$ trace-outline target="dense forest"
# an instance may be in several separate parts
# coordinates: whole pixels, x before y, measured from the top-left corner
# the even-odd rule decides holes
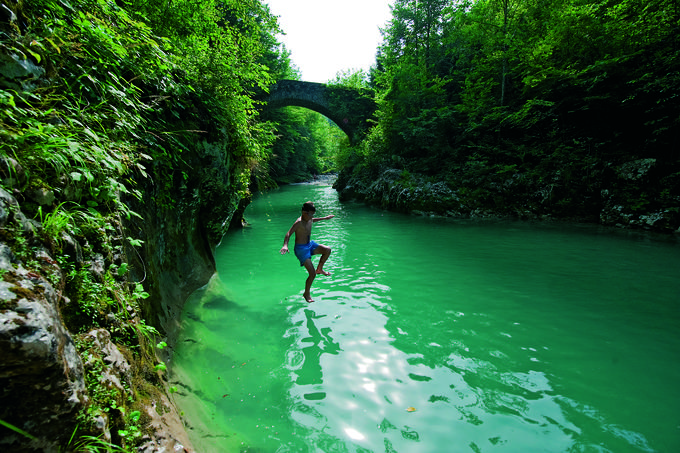
[[[680,102],[680,4],[670,0],[635,1],[560,0],[545,2],[518,0],[449,1],[443,0],[396,0],[392,9],[393,17],[383,31],[384,39],[368,81],[375,90],[380,104],[375,126],[360,148],[344,151],[342,172],[336,186],[345,197],[359,197],[388,208],[460,216],[495,216],[569,218],[615,225],[674,231],[680,226],[680,163],[679,158]]]
[[[0,3],[0,384],[0,445],[16,451],[155,451],[176,448],[158,428],[173,412],[164,361],[185,295],[205,282],[214,266],[211,252],[231,225],[238,225],[252,193],[326,172],[340,172],[336,185],[343,198],[356,197],[389,209],[457,216],[497,216],[565,218],[674,231],[680,227],[680,171],[678,134],[680,118],[680,6],[673,0],[632,1],[396,0],[374,66],[368,73],[347,70],[328,83],[374,91],[378,106],[372,128],[360,143],[353,144],[327,119],[300,107],[267,111],[258,99],[279,79],[300,79],[289,52],[278,40],[278,22],[262,0],[25,0]]]

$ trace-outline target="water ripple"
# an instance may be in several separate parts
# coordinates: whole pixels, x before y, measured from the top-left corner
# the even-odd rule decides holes
[[[239,433],[210,451],[315,452],[437,452],[442,451],[545,452],[625,452],[680,451],[677,433],[680,372],[677,297],[680,293],[678,247],[637,243],[579,229],[500,222],[484,224],[396,215],[360,205],[340,203],[331,188],[320,186],[285,187],[262,195],[246,213],[253,227],[226,238],[216,256],[220,276],[186,304],[183,336],[173,357],[180,404],[204,441],[210,433]],[[321,215],[334,212],[336,219],[315,224],[314,237],[334,250],[326,266],[334,275],[314,280],[313,292],[316,302],[308,304],[301,297],[306,274],[293,257],[278,254],[282,238],[305,199],[315,199]],[[256,244],[272,253],[253,253]]]

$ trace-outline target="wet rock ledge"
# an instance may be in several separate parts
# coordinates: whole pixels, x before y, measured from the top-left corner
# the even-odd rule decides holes
[[[464,218],[515,218],[529,220],[563,220],[593,223],[622,228],[641,229],[666,233],[680,233],[680,174],[670,174],[654,159],[640,159],[623,163],[603,162],[584,184],[574,178],[569,181],[561,171],[541,175],[518,172],[499,172],[482,166],[449,171],[438,175],[426,175],[386,166],[361,166],[345,169],[340,173],[334,185],[342,201],[356,199],[381,208],[410,214]]]

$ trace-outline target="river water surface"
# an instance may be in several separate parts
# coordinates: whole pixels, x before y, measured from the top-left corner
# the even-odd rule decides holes
[[[197,452],[224,452],[474,452],[679,452],[680,448],[680,248],[676,238],[604,229],[592,226],[502,221],[482,222],[408,216],[340,201],[330,186],[305,184],[284,187],[256,197],[245,213],[250,226],[226,236],[216,252],[217,273],[206,287],[196,292],[185,305],[182,334],[173,357],[171,378]],[[325,268],[334,275],[316,278],[311,292],[316,302],[309,304],[301,297],[306,273],[293,255],[279,255],[284,236],[307,199],[315,201],[318,217],[334,214],[334,219],[315,223],[312,238],[334,250]]]

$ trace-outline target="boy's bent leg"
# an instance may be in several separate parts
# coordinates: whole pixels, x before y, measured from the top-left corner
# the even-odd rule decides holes
[[[308,303],[315,302],[311,297],[311,293],[310,292],[312,283],[316,275],[316,272],[312,263],[311,259],[307,259],[303,264],[306,270],[308,271],[309,275],[306,281],[305,286],[305,290],[303,296]]]
[[[320,274],[328,276],[332,274],[323,270],[323,266],[329,257],[331,253],[331,248],[323,245],[319,245],[313,252],[313,254],[321,254],[320,260],[316,269],[316,274]]]

